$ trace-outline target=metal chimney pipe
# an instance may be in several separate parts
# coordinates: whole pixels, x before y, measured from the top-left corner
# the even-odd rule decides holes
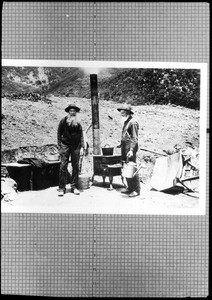
[[[90,74],[90,79],[91,97],[92,116],[93,140],[93,151],[94,155],[99,155],[101,154],[100,143],[99,123],[99,107],[98,94],[97,75],[95,74]]]

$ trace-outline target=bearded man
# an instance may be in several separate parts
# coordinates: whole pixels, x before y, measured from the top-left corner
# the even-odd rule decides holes
[[[121,147],[121,154],[122,160],[123,162],[127,162],[131,161],[135,163],[136,163],[136,154],[138,150],[138,135],[139,125],[137,121],[133,119],[132,115],[134,114],[129,104],[124,104],[123,106],[117,109],[120,113],[123,126],[122,128],[121,143],[118,147]],[[127,184],[127,188],[122,190],[122,193],[127,194],[131,197],[135,197],[140,195],[140,179],[138,173],[136,173],[136,175],[132,178],[126,178]]]
[[[83,132],[82,127],[78,119],[77,114],[80,110],[80,108],[74,105],[70,105],[64,109],[69,114],[61,120],[58,127],[57,134],[58,147],[61,161],[59,173],[59,185],[58,196],[62,196],[66,193],[67,168],[69,161],[69,157],[71,156],[72,171],[71,182],[70,181],[71,187],[71,192],[77,195],[81,194],[77,188],[79,173],[79,164],[80,156],[84,154],[84,143]]]

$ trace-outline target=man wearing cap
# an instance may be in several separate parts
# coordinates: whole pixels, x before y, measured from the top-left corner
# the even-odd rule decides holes
[[[121,147],[121,152],[122,160],[123,162],[127,162],[131,161],[135,163],[136,163],[136,154],[138,150],[138,135],[139,125],[137,121],[133,119],[132,115],[134,114],[129,104],[125,104],[121,106],[121,107],[117,109],[120,113],[121,115],[121,119],[123,123],[121,139],[121,144],[116,147]],[[131,197],[135,197],[140,195],[140,181],[138,173],[132,178],[126,178],[127,184],[127,188],[122,190],[122,193],[127,194]]]
[[[83,132],[82,127],[77,118],[77,114],[80,110],[80,108],[74,105],[70,105],[64,109],[69,114],[61,120],[58,127],[57,134],[58,147],[61,161],[59,173],[59,189],[58,196],[64,196],[66,189],[66,184],[67,168],[69,161],[69,157],[71,156],[72,171],[71,182],[71,192],[77,195],[81,194],[77,188],[79,172],[79,164],[80,156],[84,154],[84,145]]]

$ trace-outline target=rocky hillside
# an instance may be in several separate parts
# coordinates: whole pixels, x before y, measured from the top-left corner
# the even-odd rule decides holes
[[[98,74],[100,129],[101,148],[106,144],[115,147],[120,143],[121,126],[117,109],[119,103],[124,102],[131,103],[140,127],[139,134],[139,146],[153,151],[173,153],[176,149],[185,148],[188,142],[191,147],[199,147],[199,99],[200,75],[198,70],[162,69],[102,69]],[[59,121],[65,114],[64,108],[72,102],[82,108],[79,115],[84,129],[88,128],[91,123],[90,76],[81,69],[77,68],[12,67],[2,67],[2,161],[14,161],[24,156],[33,156],[35,151],[38,157],[47,145],[57,145],[56,133]],[[140,149],[138,153],[138,161],[145,161],[147,167],[143,174],[144,178],[149,178],[157,155]],[[89,155],[84,160],[83,165],[86,171],[92,170],[92,156],[93,152],[92,139],[92,129],[89,129],[88,134],[89,146]],[[119,153],[120,149],[115,148],[115,153]]]
[[[200,77],[199,70],[169,69],[102,69],[98,75],[98,84],[99,98],[103,100],[118,102],[127,102],[135,105],[158,104],[173,104],[195,109],[199,109],[200,89]],[[90,77],[82,69],[76,68],[16,67],[2,67],[2,96],[7,97],[13,95],[17,98],[21,93],[36,93],[48,96],[64,96],[71,97],[90,98]]]
[[[16,148],[16,155],[23,154],[29,156],[30,149],[44,146],[48,144],[57,144],[56,136],[57,128],[60,119],[66,115],[64,109],[68,104],[73,103],[81,108],[79,115],[84,129],[88,128],[91,122],[91,100],[86,98],[68,97],[59,97],[51,96],[49,102],[43,101],[32,101],[25,99],[21,99],[15,100],[4,97],[2,101],[2,160],[5,161],[4,153]],[[188,142],[194,147],[199,147],[199,111],[180,106],[164,105],[138,105],[133,107],[134,116],[138,121],[140,129],[139,132],[139,146],[147,149],[164,153],[163,150],[170,152],[174,151],[175,147],[185,148]],[[108,144],[112,147],[119,145],[121,130],[121,126],[117,109],[119,104],[112,101],[105,101],[100,99],[99,104],[101,146]],[[138,160],[143,161],[147,164],[147,168],[143,172],[143,177],[145,181],[150,177],[156,157],[159,157],[152,153],[138,150]],[[85,171],[92,171],[92,156],[93,152],[92,139],[92,129],[89,129],[87,134],[90,147],[88,156],[84,158],[83,167]],[[120,149],[115,149],[115,153],[119,153]]]

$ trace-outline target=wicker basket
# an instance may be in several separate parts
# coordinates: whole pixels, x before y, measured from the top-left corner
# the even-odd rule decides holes
[[[50,161],[59,161],[59,154],[47,154],[46,157],[47,160]]]
[[[44,150],[44,154],[45,158],[49,161],[59,161],[59,157],[60,158],[58,150],[56,146],[54,145],[46,145]]]

